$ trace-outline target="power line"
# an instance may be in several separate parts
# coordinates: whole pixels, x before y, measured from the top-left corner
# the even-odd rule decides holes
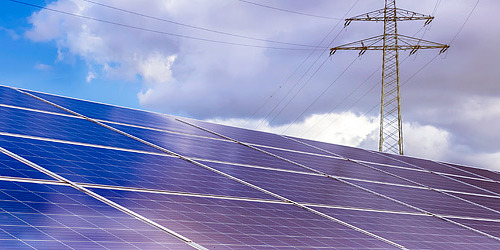
[[[466,24],[469,20],[479,3],[480,1],[481,0],[477,0],[476,4],[474,6],[468,15],[466,19],[462,25],[459,29],[458,31],[452,39],[450,43],[451,46],[451,42],[452,44],[461,32]]]
[[[328,45],[316,59],[306,71],[296,82],[293,86],[279,102],[274,107],[258,125],[253,129],[258,129],[267,119],[279,106],[286,98],[291,92],[307,74],[318,61],[321,57],[323,53],[325,53],[328,47],[339,37],[343,30],[343,28],[332,40]],[[327,59],[327,57],[325,60],[310,77],[306,82],[292,98],[288,102],[274,117],[271,122],[275,120],[281,113],[293,100],[297,95],[307,84],[312,78],[319,70],[323,66]],[[356,0],[354,3],[344,15],[343,18],[345,18],[348,14],[357,4],[360,0]],[[326,38],[341,22],[340,20],[332,29],[326,37],[322,40],[321,44]],[[313,54],[311,53],[309,56]]]
[[[135,26],[121,23],[113,21],[110,21],[92,17],[76,14],[64,11],[46,7],[21,1],[15,0],[6,0],[8,1],[19,4],[39,9],[46,10],[75,17],[104,23],[127,28],[148,32],[164,35],[172,36],[189,39],[208,42],[215,43],[230,45],[246,47],[257,48],[269,49],[284,50],[294,50],[307,51],[314,50],[320,48],[292,48],[280,47],[266,46],[247,44],[238,43],[219,40],[210,39],[185,35],[178,34],[162,31]]]
[[[294,119],[286,129],[281,132],[281,134],[282,134],[288,130],[291,126],[294,123],[303,115],[315,104],[316,104],[318,100],[320,100],[323,95],[345,74],[352,66],[356,61],[359,58],[355,58],[341,74],[332,82],[330,84],[312,103],[300,114]]]
[[[325,16],[310,14],[296,11],[284,9],[267,5],[257,3],[245,0],[236,0],[238,1],[253,5],[266,8],[284,12],[295,14],[312,17],[320,18],[324,19],[337,20],[343,20],[343,18],[336,18]]]
[[[103,7],[130,14],[150,19],[177,25],[194,29],[230,36],[240,38],[258,41],[273,43],[288,45],[307,47],[317,47],[312,45],[284,42],[272,40],[253,37],[226,32],[212,29],[202,27],[183,23],[153,16],[121,8],[114,6],[108,5],[101,3],[88,0],[81,0],[86,2]]]

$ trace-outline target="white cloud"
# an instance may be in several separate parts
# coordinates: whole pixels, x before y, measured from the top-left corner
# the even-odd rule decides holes
[[[310,139],[332,143],[353,146],[359,146],[362,142],[368,138],[372,131],[377,129],[378,123],[374,117],[368,117],[358,116],[352,113],[342,113],[338,114],[315,114],[306,118],[303,122],[274,126],[263,120],[231,119],[209,119],[208,121],[232,126],[241,127],[275,133]]]
[[[41,63],[37,63],[34,65],[34,69],[41,70],[39,71],[44,71],[51,70],[53,67],[50,65],[45,64]]]
[[[92,72],[88,72],[86,79],[86,82],[89,83],[97,77],[96,73]]]

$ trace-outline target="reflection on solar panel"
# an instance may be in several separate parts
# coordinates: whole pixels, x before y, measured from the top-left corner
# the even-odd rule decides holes
[[[0,249],[26,248],[45,249],[281,249],[297,248],[309,249],[500,249],[500,175],[496,172],[476,168],[388,154],[225,126],[177,117],[0,86],[0,243]]]

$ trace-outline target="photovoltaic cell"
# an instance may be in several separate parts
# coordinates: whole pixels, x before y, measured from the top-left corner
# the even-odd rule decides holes
[[[183,160],[171,157],[96,148],[12,137],[13,138],[5,138],[13,147],[5,147],[9,150],[41,166],[74,182],[161,190],[169,191],[243,197],[267,199],[274,199],[273,197]]]
[[[330,208],[317,208],[319,211],[342,220],[360,228],[374,233],[380,236],[404,246],[409,249],[495,249],[499,248],[498,241],[489,238],[480,234],[459,226],[431,216],[400,214],[349,210]]]
[[[464,170],[478,175],[480,175],[476,177],[482,177],[480,176],[485,177],[496,181],[500,181],[500,174],[496,172],[491,171],[486,169],[481,169],[464,166],[459,165],[455,164],[445,163],[444,164]]]
[[[346,249],[391,249],[391,245],[356,231],[292,205],[229,200],[157,194],[140,193],[125,191],[95,190],[99,194],[114,201],[182,234],[200,244],[210,249],[244,249],[282,248],[319,249],[323,248]]]
[[[383,198],[377,196],[366,191],[326,177],[276,171],[251,168],[212,163],[205,163],[208,165],[226,173],[297,202],[310,203],[351,207],[377,209],[399,211],[414,211],[414,210]]]
[[[398,200],[433,213],[441,215],[458,216],[494,219],[500,219],[500,214],[481,207],[438,192],[424,189],[419,189],[407,187],[392,186],[380,184],[359,182],[360,181],[351,181],[359,185]]]
[[[478,176],[468,173],[464,171],[458,170],[451,167],[428,160],[415,158],[406,156],[393,155],[389,156],[400,160],[427,170],[443,173],[445,173],[463,176],[473,177],[477,178]]]
[[[489,234],[496,237],[500,237],[500,222],[496,221],[481,221],[477,220],[459,219],[454,219],[454,221],[456,221],[460,223]],[[497,246],[495,246],[495,249],[500,249],[500,247],[497,243]]]
[[[30,178],[35,179],[54,180],[54,179],[39,171],[31,167],[0,152],[0,177],[4,176],[5,177],[11,177]],[[0,146],[5,146],[2,142]]]
[[[463,192],[482,194],[491,194],[486,191],[482,190],[454,180],[454,179],[441,176],[437,174],[419,171],[390,167],[367,163],[371,166],[399,176],[433,188],[440,189]],[[416,184],[410,184],[414,186]]]
[[[3,86],[0,86],[0,104],[15,106],[26,108],[34,109],[58,113],[62,113],[67,114],[66,112],[60,109],[36,99],[15,90],[11,88]]]
[[[481,180],[466,178],[459,177],[453,176],[453,178],[470,184],[476,186],[490,191],[500,196],[500,183],[498,182],[486,180]],[[491,192],[486,194],[490,194],[491,196]]]
[[[291,138],[328,151],[335,154],[351,159],[358,160],[373,162],[377,163],[384,164],[399,166],[412,167],[407,164],[389,158],[363,149],[345,146],[316,141],[306,139],[290,137]]]
[[[279,135],[258,131],[241,128],[232,127],[223,125],[206,122],[192,119],[180,118],[183,120],[201,127],[215,132],[239,141],[247,143],[274,147],[318,154],[324,154],[324,152],[314,148],[294,141],[283,137]]]
[[[98,125],[86,120],[75,118],[29,111],[0,107],[0,113],[3,113],[0,117],[0,132],[4,132],[32,136],[92,144],[117,147],[139,150],[158,152],[157,150],[151,147],[106,128]]]
[[[266,151],[280,156],[304,165],[306,166],[331,175],[352,178],[356,178],[360,179],[391,183],[407,185],[414,185],[409,182],[389,175],[362,165],[345,160],[322,156],[298,153],[274,149],[265,149]]]
[[[184,133],[210,137],[218,137],[212,134],[177,121],[170,116],[155,113],[120,107],[80,100],[62,97],[30,91],[25,91],[81,114],[91,118],[135,125]]]
[[[304,170],[303,168],[250,148],[233,142],[208,139],[156,131],[151,131],[143,129],[116,125],[112,126],[116,128],[172,151],[185,156],[211,160],[221,161],[233,163],[245,164],[284,169],[300,171]]]
[[[475,195],[459,194],[454,194],[454,195],[473,202],[496,210],[500,210],[500,197],[497,196],[496,198],[491,197],[479,196]]]
[[[0,248],[9,249],[18,247],[27,249],[33,247],[37,249],[123,249],[160,249],[169,248],[190,249],[188,245],[164,232],[150,226],[111,207],[71,187],[40,184],[0,181],[0,231],[9,233],[0,234]]]

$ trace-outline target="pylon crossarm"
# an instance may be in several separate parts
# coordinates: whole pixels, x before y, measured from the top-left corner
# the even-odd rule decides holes
[[[410,50],[410,54],[414,54],[421,49],[441,49],[440,53],[445,52],[449,47],[449,45],[442,44],[417,38],[396,34],[387,34],[386,36],[392,37],[396,37],[398,41],[397,45],[387,45],[384,47],[383,43],[384,35],[381,35],[365,39],[335,47],[330,49],[330,55],[332,55],[338,50],[359,50],[361,55],[368,50],[384,50],[384,48],[387,50]]]
[[[373,11],[353,17],[346,19],[345,26],[347,26],[353,21],[376,21],[374,22],[382,21],[382,22],[387,20],[390,21],[399,21],[422,20],[426,20],[425,25],[430,24],[434,18],[434,17],[403,9],[396,8],[396,17],[385,17],[384,12],[386,10],[382,9]],[[393,13],[394,9],[387,9],[387,11],[392,11]]]

